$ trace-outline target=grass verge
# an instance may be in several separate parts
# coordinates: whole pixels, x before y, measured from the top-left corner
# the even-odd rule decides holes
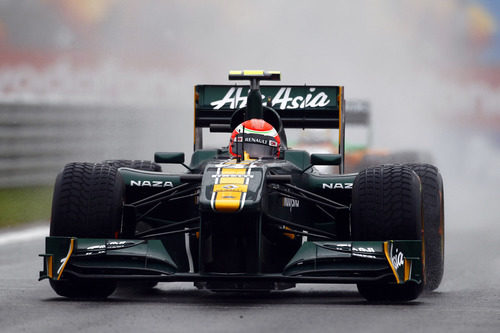
[[[49,220],[50,216],[53,186],[37,186],[35,187],[9,188],[5,189],[0,189],[0,228],[16,225],[23,223],[44,220]]]

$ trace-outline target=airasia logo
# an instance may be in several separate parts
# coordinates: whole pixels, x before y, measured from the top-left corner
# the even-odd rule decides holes
[[[292,87],[282,87],[273,98],[271,102],[272,107],[275,107],[282,110],[286,109],[309,108],[318,108],[327,106],[330,102],[329,96],[324,92],[316,92],[316,88],[312,87],[307,90],[309,90],[306,96],[291,96]],[[243,87],[231,87],[222,99],[214,101],[210,103],[214,110],[220,109],[227,105],[232,109],[238,109],[246,106],[247,99],[247,95],[243,94]],[[262,94],[262,99],[266,101],[266,96]],[[266,105],[265,101],[262,105]]]

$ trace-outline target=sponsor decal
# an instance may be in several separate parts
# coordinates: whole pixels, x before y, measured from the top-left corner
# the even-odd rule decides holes
[[[122,241],[110,241],[105,244],[102,244],[90,246],[85,249],[85,250],[89,251],[107,249],[113,249],[122,248],[128,246],[135,245],[135,243],[134,242]]]
[[[143,181],[139,180],[135,181],[136,180],[131,180],[130,182],[130,186],[149,187],[173,187],[173,183],[170,181],[151,181],[147,180]]]
[[[390,258],[393,266],[395,270],[396,270],[403,265],[404,265],[404,254],[398,248],[394,249],[394,247],[395,246],[391,245]]]
[[[354,183],[348,182],[344,183],[323,183],[322,185],[322,189],[352,189]]]
[[[300,200],[292,198],[287,197],[283,197],[282,203],[283,207],[287,207],[292,208],[300,207]]]
[[[249,178],[253,178],[254,176],[255,175],[239,174],[216,174],[211,176],[213,178]]]
[[[243,184],[239,185],[233,184],[214,184],[213,192],[247,192],[248,186],[249,185]]]
[[[277,141],[273,140],[264,139],[262,138],[258,138],[251,136],[245,136],[244,142],[247,143],[256,143],[264,145],[268,145],[270,146],[277,147],[278,145]],[[236,137],[235,141],[238,142],[243,142],[243,135]]]
[[[359,247],[357,248],[352,248],[353,254],[352,252],[352,256],[364,258],[376,259],[376,256],[368,253],[374,253],[376,252],[374,248],[370,247],[365,248],[363,247]],[[361,253],[355,253],[357,252],[363,252]]]
[[[271,101],[272,107],[281,109],[282,110],[286,109],[309,108],[317,108],[327,106],[330,102],[329,96],[324,92],[316,92],[316,88],[312,87],[308,88],[308,92],[305,96],[299,95],[291,96],[292,88],[290,87],[281,87]],[[242,108],[246,106],[247,98],[247,92],[243,93],[243,87],[231,87],[222,99],[214,101],[210,103],[214,110],[217,110],[227,106],[232,109]],[[262,95],[263,105],[267,105],[267,99],[265,95]]]
[[[102,244],[104,245],[96,245],[88,247],[87,248],[86,250],[94,250],[105,249],[106,247],[106,245]]]
[[[358,248],[354,248],[351,250],[358,252],[365,252],[372,253],[377,252],[371,247],[366,248],[360,247]]]
[[[124,248],[124,247],[136,245],[136,243],[127,241],[110,241],[105,244],[96,245],[90,246],[85,249],[87,251],[85,254],[86,256],[95,255],[105,254],[107,249],[108,250],[112,250]]]
[[[268,141],[267,139],[263,139],[259,138],[251,137],[246,136],[244,141],[247,143],[257,143],[265,145],[268,145]]]
[[[133,242],[121,241],[109,241],[111,242],[107,242],[106,247],[108,249],[115,249],[122,248],[127,246],[134,245],[134,243]]]

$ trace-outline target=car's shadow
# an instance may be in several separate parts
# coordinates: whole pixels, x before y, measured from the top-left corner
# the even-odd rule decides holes
[[[322,290],[292,289],[284,291],[260,292],[215,292],[204,290],[177,288],[162,289],[162,287],[158,287],[150,289],[140,289],[128,287],[118,288],[113,295],[106,299],[70,299],[61,297],[51,298],[44,301],[50,302],[93,302],[116,303],[155,303],[183,305],[208,306],[239,307],[251,307],[274,304],[279,305],[295,304],[310,305],[396,305],[414,306],[422,303],[417,300],[410,302],[369,302],[362,298],[358,292],[354,290]]]

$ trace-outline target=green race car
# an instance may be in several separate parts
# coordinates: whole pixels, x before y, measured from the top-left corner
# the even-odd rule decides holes
[[[48,279],[57,294],[67,297],[107,297],[113,293],[119,281],[132,280],[139,286],[152,287],[158,282],[191,281],[199,288],[221,291],[263,291],[288,289],[299,283],[355,283],[365,299],[397,301],[416,299],[425,288],[432,290],[438,287],[443,275],[444,253],[443,182],[437,168],[427,164],[403,164],[375,166],[354,174],[344,174],[344,88],[340,86],[303,86],[260,85],[261,80],[280,80],[280,72],[250,71],[231,71],[229,80],[248,80],[250,85],[195,85],[194,152],[188,165],[184,164],[184,153],[160,152],[155,154],[155,162],[134,160],[109,160],[99,163],[69,163],[57,177],[54,192],[51,223],[40,279]],[[287,147],[286,128],[334,128],[339,130],[339,154],[313,154]],[[228,134],[229,146],[216,149],[203,149],[203,128]],[[159,164],[182,164],[187,168],[185,173],[164,173]],[[335,165],[339,173],[322,174],[315,169],[319,165]]]

